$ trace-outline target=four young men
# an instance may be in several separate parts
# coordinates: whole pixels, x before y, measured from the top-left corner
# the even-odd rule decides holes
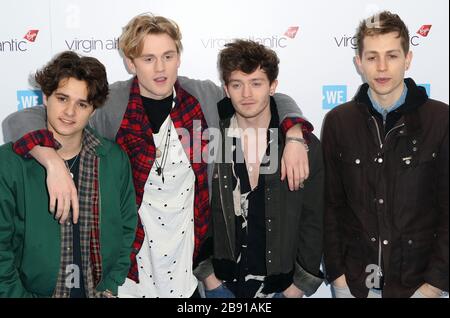
[[[202,280],[208,297],[300,297],[314,293],[322,281],[320,270],[323,243],[325,274],[335,297],[441,297],[448,289],[448,106],[428,98],[425,91],[403,76],[411,62],[408,30],[399,17],[387,11],[362,22],[358,30],[358,51],[356,62],[367,83],[362,85],[354,100],[331,111],[323,124],[323,160],[318,140],[311,133],[311,125],[301,118],[297,106],[284,96],[274,95],[277,84],[278,60],[274,52],[254,42],[238,40],[228,44],[218,57],[226,94],[211,82],[194,81],[177,76],[182,46],[178,26],[166,18],[143,15],[133,18],[125,28],[119,42],[129,70],[136,75],[132,80],[113,84],[105,106],[92,116],[91,123],[101,135],[114,139],[128,155],[131,163],[139,220],[131,254],[131,268],[127,277],[116,278],[119,297],[198,297],[197,279]],[[80,199],[80,222],[84,217],[81,191],[74,191],[61,153],[55,153],[57,137],[52,135],[42,107],[14,114],[4,122],[5,136],[17,141],[14,147],[17,154],[25,156],[29,153],[46,168],[50,209],[61,222],[66,220],[71,206],[76,223]],[[12,218],[16,212],[6,203],[0,213]],[[108,286],[107,291],[106,296],[116,295],[117,289]],[[63,117],[57,119],[66,125],[73,124]],[[214,136],[209,142],[200,136]],[[9,253],[5,244],[0,252]],[[19,240],[14,242],[20,247],[25,243]],[[280,126],[284,133],[275,134]],[[33,211],[38,222],[39,211]]]

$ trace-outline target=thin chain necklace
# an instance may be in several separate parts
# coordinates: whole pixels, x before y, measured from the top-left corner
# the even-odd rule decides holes
[[[70,166],[69,168],[68,161],[70,160],[65,161],[65,163],[67,167],[69,170],[69,172],[73,180],[74,176],[72,172],[72,169],[76,163],[78,159],[80,153],[78,153],[75,158],[71,165]]]
[[[168,123],[168,128],[166,131],[166,135],[165,137],[164,148],[161,155],[161,152],[160,147],[156,149],[156,155],[157,157],[161,157],[161,162],[160,165],[156,159],[155,158],[156,171],[158,175],[162,177],[162,182],[164,183],[165,178],[164,177],[164,169],[167,161],[169,148],[170,144],[171,126],[171,122]]]

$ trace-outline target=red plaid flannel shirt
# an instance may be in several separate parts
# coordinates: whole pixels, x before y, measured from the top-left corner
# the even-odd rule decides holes
[[[301,127],[304,138],[308,143],[309,141],[309,135],[313,130],[314,129],[311,123],[302,118],[296,117],[294,118],[285,118],[281,124],[281,128],[284,135],[286,135],[287,131],[291,128],[297,124],[301,124]]]
[[[194,226],[195,239],[194,260],[198,253],[201,245],[206,235],[210,214],[207,169],[207,162],[203,159],[198,163],[193,163],[194,153],[203,153],[207,146],[207,140],[202,140],[201,135],[208,127],[199,103],[196,99],[185,91],[176,82],[175,87],[176,92],[175,105],[170,114],[175,128],[183,128],[189,131],[190,139],[186,138],[181,139],[183,147],[192,165],[193,170],[196,177],[195,186],[194,211]],[[141,203],[145,184],[155,159],[156,150],[153,138],[153,131],[142,104],[138,82],[136,77],[131,87],[129,103],[116,138],[117,143],[127,152],[131,162],[138,207]],[[142,245],[145,235],[141,221],[139,220],[131,258],[131,268],[127,277],[138,282],[138,273],[136,257]],[[193,120],[199,120],[201,124],[201,131],[193,132]],[[201,143],[193,141],[201,139]]]

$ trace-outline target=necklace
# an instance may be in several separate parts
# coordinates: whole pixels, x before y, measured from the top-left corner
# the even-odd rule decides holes
[[[164,148],[162,152],[161,151],[159,146],[156,150],[156,157],[161,159],[160,164],[155,158],[156,171],[158,175],[162,177],[162,182],[164,183],[165,178],[164,177],[164,169],[167,161],[169,148],[170,144],[171,126],[171,123],[169,121],[168,125],[168,129],[166,130],[165,137]],[[164,140],[164,135],[163,138]]]
[[[70,164],[70,168],[68,165],[68,161],[65,161],[67,167],[68,167],[70,175],[71,175],[71,176],[73,180],[74,176],[72,172],[72,169],[77,161],[79,156],[79,153],[78,153],[75,158],[71,165]]]

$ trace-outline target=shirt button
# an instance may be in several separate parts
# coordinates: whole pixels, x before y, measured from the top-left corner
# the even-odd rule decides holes
[[[384,200],[382,199],[380,199],[378,200],[379,204],[384,204]]]
[[[374,237],[372,237],[371,240],[372,242],[376,242],[376,238]]]
[[[417,140],[412,140],[412,142],[414,145],[417,144]]]
[[[268,253],[271,254],[271,251],[269,249]]]
[[[378,163],[381,163],[379,164],[383,163],[383,159],[382,158],[378,158]]]
[[[271,219],[269,219],[268,221],[270,224],[271,220]]]
[[[69,251],[72,249],[69,247],[67,247],[66,250]]]
[[[359,165],[361,161],[359,160],[361,159],[357,159],[356,158],[355,163]]]
[[[410,160],[406,160],[405,163],[406,165],[410,165],[411,161]]]
[[[412,240],[408,240],[408,244],[411,245],[413,244],[413,241]]]
[[[72,224],[69,222],[67,222],[66,225],[69,226]]]
[[[434,158],[436,158],[436,153],[433,153],[432,156]]]
[[[389,241],[388,240],[384,240],[383,243],[384,245],[388,245],[389,243]]]
[[[270,260],[267,262],[271,263],[273,261]]]
[[[418,148],[417,147],[413,147],[413,150],[412,148],[413,152],[417,152]]]
[[[402,134],[405,132],[402,130],[400,130],[399,133]]]
[[[224,179],[227,179],[227,176],[225,174]]]

